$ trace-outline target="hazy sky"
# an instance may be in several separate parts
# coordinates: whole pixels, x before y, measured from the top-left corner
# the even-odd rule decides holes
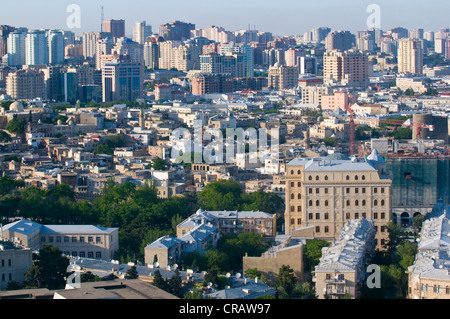
[[[443,27],[450,26],[450,1],[446,0],[315,0],[308,1],[300,0],[221,0],[71,0],[2,0],[0,6],[0,25],[4,24],[27,27],[31,29],[42,28],[51,28],[71,30],[79,35],[87,31],[100,31],[101,6],[104,6],[105,19],[126,19],[126,33],[131,36],[133,24],[138,21],[145,21],[153,26],[153,31],[157,33],[159,24],[177,20],[194,23],[197,29],[212,25],[221,26],[230,31],[251,28],[255,28],[260,31],[268,31],[276,35],[300,35],[314,27],[327,26],[335,30],[347,30],[354,31],[367,29],[368,5],[377,3],[381,10],[381,29],[386,30],[392,27],[401,26],[409,29],[420,28],[436,31]],[[78,4],[81,10],[81,28],[69,29],[66,22],[69,15],[66,8],[71,4]]]

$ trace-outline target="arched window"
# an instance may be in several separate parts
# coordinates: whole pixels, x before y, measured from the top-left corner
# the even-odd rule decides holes
[[[318,200],[316,200],[316,206],[320,206],[320,201]]]
[[[362,206],[366,206],[366,200],[362,200]]]
[[[293,175],[294,175],[294,170],[291,170],[290,174]]]
[[[385,205],[385,201],[383,200],[381,200],[381,206],[384,206]]]
[[[324,178],[326,180],[328,180],[328,176],[326,174]]]
[[[355,180],[358,180],[358,175],[355,175]]]
[[[301,170],[298,170],[297,173],[299,176],[301,174]]]
[[[346,180],[350,180],[350,176],[348,174],[346,177]]]
[[[313,205],[313,201],[311,200],[309,200],[309,206],[312,207]]]
[[[301,199],[301,193],[298,193],[298,197],[297,195],[298,199]]]
[[[328,206],[329,204],[328,200],[324,200],[326,201],[324,202],[325,206]]]
[[[292,193],[290,197],[292,199],[294,199],[295,195]]]
[[[346,202],[346,206],[350,206],[350,200],[347,200]]]
[[[362,175],[362,180],[365,180],[365,175]]]
[[[374,206],[377,206],[378,205],[378,201],[376,200],[374,200]]]
[[[312,180],[312,176],[309,176],[308,180],[309,178],[310,182]]]
[[[317,174],[316,176],[316,181],[320,180],[319,179],[319,176]]]
[[[359,201],[357,200],[355,200],[355,206],[359,206]]]

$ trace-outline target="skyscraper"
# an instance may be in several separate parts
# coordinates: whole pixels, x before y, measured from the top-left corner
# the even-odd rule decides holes
[[[145,44],[147,37],[148,37],[152,35],[152,29],[151,25],[146,25],[145,21],[141,22],[136,22],[133,31],[133,41],[143,45]]]
[[[336,50],[325,52],[323,66],[324,78],[324,84],[329,85],[346,85],[352,87],[367,87],[369,83],[369,63],[367,55],[357,50],[350,50],[346,51]]]
[[[28,32],[27,36],[25,40],[25,49],[26,53],[25,62],[26,65],[45,65],[49,63],[49,49],[47,35],[44,30],[36,30]]]
[[[327,50],[327,51],[336,50],[347,50],[351,49],[353,45],[354,37],[350,32],[351,31],[334,31],[330,33],[326,36],[325,42],[325,46]]]
[[[47,35],[48,37],[49,60],[49,64],[53,64],[51,65],[58,64],[64,62],[65,52],[64,39],[64,35],[62,31],[60,30],[50,30]]]
[[[15,30],[15,28],[11,26],[6,25],[2,25],[1,27],[0,25],[0,57],[3,57],[6,53],[7,55],[7,41],[9,34]]]
[[[103,31],[111,34],[114,38],[119,39],[117,38],[125,37],[125,20],[116,20],[112,19],[110,20],[105,20],[103,23]]]
[[[110,55],[114,46],[114,42],[110,37],[106,37],[106,38],[98,40],[96,46],[96,59],[95,57],[96,63],[96,69],[99,70],[101,69],[101,59],[102,55]]]
[[[167,42],[167,40],[182,41],[189,39],[191,36],[191,30],[195,30],[195,24],[188,23],[179,21],[174,21],[174,22],[163,24],[159,26],[159,35],[163,37]]]
[[[253,47],[249,45],[245,44],[237,44],[231,43],[229,44],[222,44],[220,47],[219,51],[221,54],[232,53],[240,53],[244,54],[243,60],[244,64],[245,72],[243,76],[244,77],[253,77],[254,75],[254,64],[253,60],[254,58],[253,51]]]
[[[107,102],[123,100],[133,101],[143,97],[143,64],[131,61],[130,57],[127,55],[119,57],[108,63],[106,63],[102,71],[103,102]]]
[[[398,73],[423,74],[423,57],[424,56],[422,40],[416,39],[401,39],[398,44]]]
[[[25,46],[25,40],[27,36],[27,29],[18,29],[8,35],[7,45],[8,65],[11,66],[15,66],[24,65],[26,61]]]

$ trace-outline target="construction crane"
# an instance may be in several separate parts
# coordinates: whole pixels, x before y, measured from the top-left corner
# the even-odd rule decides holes
[[[355,121],[354,123],[355,114],[353,110],[347,105],[345,105],[345,108],[350,115],[349,124],[349,156],[351,156],[355,155]]]

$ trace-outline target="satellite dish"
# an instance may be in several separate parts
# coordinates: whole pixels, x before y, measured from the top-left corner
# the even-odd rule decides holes
[[[230,278],[231,276],[230,272],[229,274],[228,272],[226,275],[226,278]]]
[[[159,262],[155,262],[154,265],[155,268],[158,268],[159,266]]]
[[[211,288],[213,285],[212,281],[211,283],[210,281],[207,286],[209,287],[207,288]]]
[[[178,267],[178,265],[176,264],[175,265],[174,263],[173,268],[175,271]]]
[[[239,274],[238,272],[236,275],[236,278],[240,278],[241,276],[240,272]]]

